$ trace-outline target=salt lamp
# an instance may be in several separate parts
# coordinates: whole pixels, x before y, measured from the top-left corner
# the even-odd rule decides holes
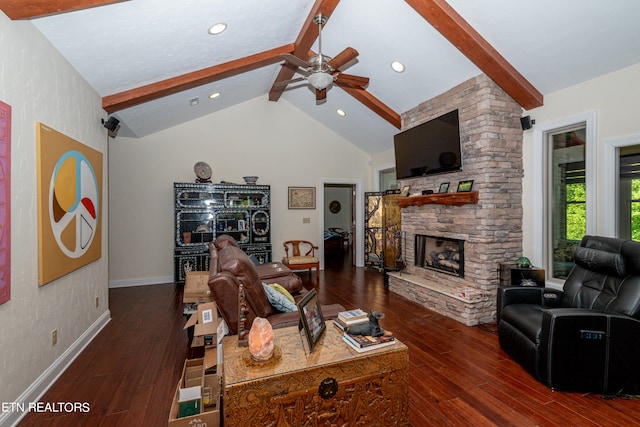
[[[274,333],[271,324],[265,318],[257,317],[254,320],[249,333],[248,340],[250,354],[254,360],[261,361],[267,360],[272,356],[274,349]]]

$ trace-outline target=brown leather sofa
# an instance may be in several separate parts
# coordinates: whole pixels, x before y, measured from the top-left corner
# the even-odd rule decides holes
[[[273,328],[280,328],[298,325],[299,315],[298,311],[281,313],[270,304],[264,289],[262,283],[279,283],[289,290],[296,301],[301,300],[307,291],[301,286],[298,290],[286,286],[277,276],[269,278],[261,279],[255,266],[246,253],[233,244],[223,245],[220,250],[213,243],[209,245],[211,255],[210,272],[208,283],[220,312],[227,324],[231,334],[238,334],[238,296],[240,283],[244,286],[245,297],[248,311],[246,324],[250,326],[256,317],[266,318],[271,324]],[[336,304],[322,305],[322,313],[325,320],[335,319],[339,312],[345,310],[343,306]]]
[[[258,276],[264,283],[277,283],[283,286],[292,294],[303,290],[302,279],[281,262],[270,262],[256,265]],[[212,252],[212,243],[218,251],[228,246],[233,246],[239,248],[237,241],[231,236],[223,234],[217,237],[214,242],[210,243],[209,247],[211,260],[218,255]]]

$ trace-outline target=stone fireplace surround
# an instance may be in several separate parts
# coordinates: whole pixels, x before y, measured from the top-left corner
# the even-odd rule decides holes
[[[432,204],[402,207],[402,230],[405,234],[405,271],[389,273],[389,289],[427,308],[452,318],[470,326],[495,321],[495,313],[499,263],[512,261],[522,254],[522,131],[520,120],[522,109],[514,100],[485,75],[479,75],[402,114],[403,130],[439,116],[455,109],[459,109],[463,165],[462,171],[439,175],[400,180],[399,186],[410,185],[410,195],[420,194],[422,190],[437,190],[441,182],[450,182],[451,191],[455,191],[458,181],[474,179],[473,191],[478,191],[478,203],[453,206]],[[417,234],[464,240],[464,278],[415,266],[414,257],[414,241]],[[462,288],[468,293],[484,295],[478,301],[459,296]]]

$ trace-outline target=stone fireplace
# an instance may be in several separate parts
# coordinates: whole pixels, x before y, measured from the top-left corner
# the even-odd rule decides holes
[[[399,186],[410,186],[410,195],[420,195],[423,190],[437,190],[442,182],[449,182],[454,193],[459,181],[474,180],[472,191],[479,193],[476,201],[454,204],[441,204],[437,196],[427,204],[402,207],[402,231],[405,236],[405,270],[389,273],[389,289],[425,307],[469,325],[492,322],[495,315],[499,263],[511,261],[522,255],[522,148],[521,107],[485,75],[480,75],[402,114],[403,130],[446,113],[457,108],[459,112],[463,162],[463,170],[447,174],[400,180]],[[427,262],[432,255],[441,258],[441,263]],[[430,236],[434,242],[430,243],[420,236]],[[456,259],[461,265],[456,269]],[[416,247],[417,243],[426,247]]]
[[[425,235],[420,234],[416,234],[414,245],[414,262],[417,267],[425,268],[460,277],[464,277],[464,240]]]

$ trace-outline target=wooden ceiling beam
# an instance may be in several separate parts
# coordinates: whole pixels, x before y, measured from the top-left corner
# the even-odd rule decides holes
[[[116,3],[129,0],[38,0],[34,1],[16,0],[0,0],[0,8],[11,20],[24,20],[73,11]]]
[[[299,58],[306,59],[306,55],[313,45],[318,36],[318,29],[317,25],[313,23],[313,17],[320,13],[329,18],[338,4],[340,0],[316,0],[295,42],[295,49],[293,54]],[[292,79],[297,67],[293,67],[285,63],[276,78],[272,87],[269,92],[269,101],[278,101],[287,85],[278,85],[278,83]]]
[[[294,52],[294,44],[290,44],[228,62],[164,80],[129,90],[103,97],[102,106],[108,113],[112,113],[127,108],[174,94],[249,71],[281,61],[280,55]]]
[[[525,109],[529,110],[543,105],[543,95],[528,81],[462,17],[444,0],[405,0],[408,4],[466,56],[470,60],[507,93]]]
[[[385,104],[380,101],[369,92],[363,89],[359,88],[342,86],[338,86],[371,110],[397,128],[401,130],[401,116]]]

